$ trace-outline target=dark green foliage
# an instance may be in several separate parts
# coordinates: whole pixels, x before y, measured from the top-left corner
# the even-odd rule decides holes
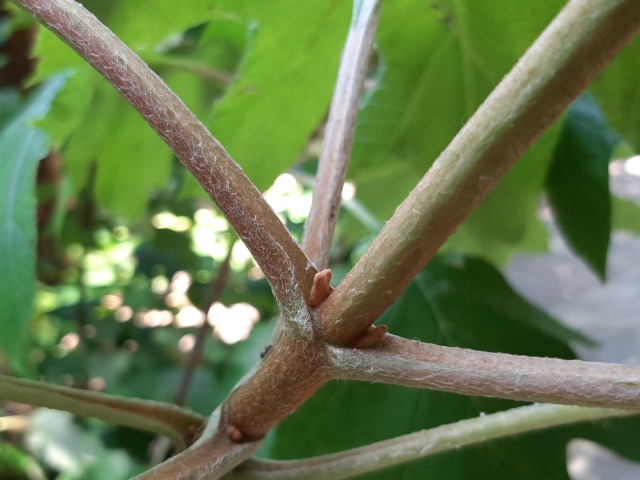
[[[606,274],[606,261],[611,225],[611,204],[609,192],[609,176],[608,172],[609,160],[617,139],[608,126],[594,99],[588,95],[583,95],[569,109],[548,172],[546,187],[550,202],[559,225],[566,239],[577,254],[582,257],[604,281]]]

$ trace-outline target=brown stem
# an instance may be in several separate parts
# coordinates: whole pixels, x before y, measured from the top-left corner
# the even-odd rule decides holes
[[[174,404],[180,406],[185,404],[197,367],[202,361],[205,344],[211,333],[212,329],[211,325],[205,320],[198,330],[195,342],[188,356],[187,364],[184,370],[182,378],[174,397]],[[230,261],[233,248],[235,241],[229,246],[227,255],[219,268],[217,275],[209,285],[209,287],[201,303],[200,310],[206,315],[209,310],[210,306],[220,298],[227,284],[230,270]],[[165,437],[157,437],[152,444],[149,450],[150,465],[156,465],[165,460],[169,454],[170,446]]]
[[[608,63],[636,34],[640,26],[640,2],[636,0],[571,0],[492,93],[445,150],[410,195],[400,206],[364,255],[318,311],[319,322],[324,337],[337,344],[350,344],[387,309],[477,204],[481,202],[538,136],[542,134]]]
[[[197,367],[202,361],[203,353],[205,344],[211,333],[212,326],[205,320],[198,330],[193,348],[191,349],[181,382],[174,398],[174,403],[179,406],[184,405]],[[211,283],[205,297],[202,302],[201,309],[206,315],[212,304],[219,300],[225,288],[228,281],[230,269],[230,262],[233,246],[233,242],[229,248],[227,255],[219,268],[216,278]]]
[[[69,45],[106,78],[158,133],[191,172],[229,220],[260,266],[271,285],[285,317],[292,319],[306,302],[316,270],[260,193],[219,143],[184,104],[152,70],[93,15],[73,0],[13,0],[16,4],[28,11]]]
[[[202,435],[189,449],[140,475],[134,478],[138,480],[158,480],[173,479],[184,480],[217,479],[229,471],[235,466],[251,456],[261,446],[261,441],[255,441],[240,443],[232,441],[226,433],[219,428],[220,423],[221,409],[219,408],[213,412],[208,425]]]
[[[264,357],[262,362],[245,383],[241,382],[225,402],[225,414],[223,419],[227,427],[230,425],[242,432],[243,440],[257,439],[263,437],[266,433],[294,411],[330,378],[326,365],[324,344],[285,333],[278,342]]]
[[[303,249],[319,271],[327,267],[331,245],[341,199],[342,190],[352,145],[360,99],[379,16],[380,4],[379,0],[365,0],[354,16],[342,57],[335,90],[327,125],[315,183],[312,206],[306,224],[302,243]]]
[[[452,347],[445,347],[388,335],[379,345],[371,349],[363,350],[329,347],[330,371],[336,378],[403,385],[416,388],[426,388],[468,395],[490,396],[522,401],[554,403],[592,407],[603,407],[640,410],[640,367],[634,366],[490,353]]]

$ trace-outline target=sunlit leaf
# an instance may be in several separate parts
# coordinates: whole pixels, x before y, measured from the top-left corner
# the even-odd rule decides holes
[[[504,0],[490,3],[474,0],[428,3],[413,0],[386,3],[383,8],[378,38],[380,56],[376,87],[366,96],[357,129],[350,172],[358,187],[358,198],[383,220],[396,209],[397,199],[405,197],[408,183],[415,184],[471,115],[561,7],[561,1],[525,5]],[[552,129],[519,162],[490,196],[469,218],[447,246],[501,260],[526,236],[542,185],[557,131]],[[391,163],[402,163],[407,172],[402,182],[385,182],[383,172]]]
[[[33,415],[26,442],[33,451],[38,453],[49,467],[63,472],[64,478],[75,479],[79,480],[85,478],[122,480],[130,478],[134,465],[132,460],[123,451],[108,449],[102,443],[91,431],[75,423],[72,415],[66,412],[45,409],[41,409]]]
[[[639,234],[640,234],[640,205],[633,201],[614,196],[612,200],[612,228],[616,230],[624,230]]]
[[[66,168],[72,179],[75,192],[79,192],[89,181],[94,162],[98,165],[95,171],[95,194],[99,203],[112,212],[132,218],[139,218],[146,210],[149,199],[154,189],[165,184],[169,176],[172,160],[170,151],[157,135],[130,106],[125,103],[110,87],[104,85],[95,92],[91,107],[87,110],[84,118],[69,140],[66,152]]]
[[[207,125],[257,186],[262,189],[268,187],[277,175],[288,169],[302,152],[304,146],[327,112],[341,52],[350,18],[350,2],[340,2],[281,0],[275,2],[230,2],[239,14],[251,23],[251,34],[248,52],[228,93],[215,107]]]
[[[637,73],[640,68],[640,39],[635,39],[611,62],[593,85],[591,90],[615,132],[633,145],[636,150],[640,149],[640,97],[637,92],[640,88],[640,79]]]

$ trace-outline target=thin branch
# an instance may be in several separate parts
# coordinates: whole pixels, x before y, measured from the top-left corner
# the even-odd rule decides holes
[[[364,0],[360,2],[355,2],[352,23],[344,49],[327,125],[316,179],[312,205],[306,224],[302,243],[303,249],[319,271],[327,267],[332,240],[339,209],[344,182],[352,145],[360,99],[379,16],[381,0]]]
[[[159,77],[132,51],[93,15],[73,0],[13,0],[16,4],[34,15],[36,19],[59,36],[109,81],[158,133],[191,172],[229,220],[260,266],[271,285],[285,317],[294,321],[306,302],[316,270],[260,193],[219,143]],[[308,329],[306,325],[298,325],[303,329]]]
[[[149,58],[145,56],[145,59],[149,65],[155,68],[162,67],[183,71],[219,85],[223,86],[231,83],[233,79],[233,75],[223,71],[212,68],[208,65],[195,60],[187,59],[169,55],[161,55],[157,55]]]
[[[169,437],[178,450],[182,450],[192,442],[204,421],[203,417],[188,410],[164,403],[138,399],[131,399],[44,383],[4,376],[0,376],[0,399],[66,411],[79,415],[95,417],[114,424],[124,425]]]
[[[630,412],[617,410],[540,404],[535,404],[465,420],[451,424],[421,431],[334,454],[321,456],[303,460],[287,461],[271,461],[251,460],[245,463],[225,478],[236,480],[296,479],[303,478],[309,480],[334,480],[350,478],[428,457],[433,455],[514,435],[576,423],[630,415]]]
[[[323,336],[336,344],[350,344],[385,311],[467,216],[486,196],[526,150],[605,67],[609,62],[636,34],[640,27],[640,3],[636,0],[571,0],[487,99],[440,156],[411,194],[400,206],[364,255],[318,311],[318,320]]]
[[[192,384],[197,367],[202,363],[204,348],[207,340],[210,336],[212,331],[212,326],[205,320],[197,331],[195,343],[188,354],[187,364],[186,364],[181,381],[178,387],[173,400],[175,405],[182,406],[186,403],[187,397]],[[216,276],[208,286],[207,292],[200,306],[200,310],[206,315],[211,305],[220,299],[228,281],[230,269],[230,262],[233,248],[235,241],[229,245],[227,255],[219,268]],[[156,465],[165,460],[169,454],[171,446],[165,437],[158,437],[154,441],[149,449],[150,465]]]
[[[491,353],[453,347],[445,347],[402,338],[388,334],[378,346],[365,350],[329,347],[330,372],[337,378],[402,385],[411,387],[432,389],[463,394],[495,397],[533,402],[555,403],[591,407],[603,407],[640,410],[640,367],[634,366]]]
[[[184,405],[197,367],[201,363],[205,344],[211,333],[212,327],[205,319],[197,333],[195,342],[190,352],[181,382],[174,398],[174,403],[180,406]],[[206,316],[212,304],[219,300],[228,282],[230,269],[230,263],[233,247],[236,242],[232,242],[229,247],[228,253],[221,265],[215,278],[210,284],[207,292],[200,308]]]

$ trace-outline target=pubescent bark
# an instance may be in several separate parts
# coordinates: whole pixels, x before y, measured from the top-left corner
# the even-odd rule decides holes
[[[495,89],[439,157],[421,181],[396,211],[366,252],[318,311],[320,329],[327,340],[337,344],[350,344],[387,309],[475,207],[483,200],[521,156],[638,32],[640,28],[640,2],[633,0],[571,0]]]

